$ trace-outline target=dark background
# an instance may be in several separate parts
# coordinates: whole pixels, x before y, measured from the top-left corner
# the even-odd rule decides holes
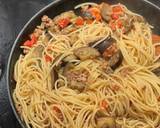
[[[0,0],[0,57],[2,64],[2,74],[0,77],[0,128],[19,128],[18,122],[16,120],[12,112],[12,110],[10,106],[7,94],[6,81],[6,70],[9,53],[15,39],[18,34],[27,21],[37,12],[45,6],[53,1],[54,0]],[[149,0],[152,2],[159,6],[160,6],[160,0]],[[153,16],[153,18],[157,18],[155,17]]]

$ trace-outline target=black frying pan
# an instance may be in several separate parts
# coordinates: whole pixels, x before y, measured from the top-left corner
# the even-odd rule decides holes
[[[121,3],[125,5],[131,10],[140,14],[144,16],[151,25],[155,26],[154,31],[155,33],[160,34],[160,8],[146,0],[56,0],[56,1],[47,6],[40,11],[34,16],[31,19],[24,27],[20,33],[15,41],[10,54],[7,70],[7,82],[8,92],[10,103],[14,112],[15,115],[21,126],[24,128],[26,127],[24,123],[20,118],[16,110],[13,99],[12,94],[15,87],[15,82],[13,78],[13,72],[15,63],[17,60],[19,56],[22,51],[20,48],[21,42],[23,42],[27,39],[29,34],[32,33],[32,32],[36,26],[40,24],[41,20],[41,17],[44,15],[48,15],[49,17],[53,17],[61,13],[62,12],[69,10],[73,10],[76,5],[84,2],[88,2],[88,1],[100,3],[103,2],[107,2],[111,4],[116,3]]]

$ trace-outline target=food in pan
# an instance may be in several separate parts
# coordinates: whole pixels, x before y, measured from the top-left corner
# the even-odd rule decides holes
[[[62,13],[52,19],[45,15],[42,18],[41,24],[29,35],[29,39],[23,42],[21,46],[23,52],[19,57],[15,65],[14,74],[14,78],[16,82],[16,86],[13,93],[14,103],[21,118],[25,123],[28,128],[122,128],[158,128],[160,125],[160,79],[159,75],[160,67],[160,36],[153,33],[153,27],[148,23],[144,17],[129,10],[122,4],[109,5],[108,3],[95,4],[97,3],[84,3],[76,6],[73,10]]]

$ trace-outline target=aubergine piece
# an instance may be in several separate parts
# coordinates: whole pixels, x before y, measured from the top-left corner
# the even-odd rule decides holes
[[[54,17],[53,21],[55,21],[53,22],[57,24],[59,21],[60,20],[66,18],[67,18],[71,19],[76,17],[76,13],[75,15],[74,11],[70,10],[71,11],[64,12],[59,15],[55,17]]]
[[[54,89],[54,87],[55,82],[58,78],[58,75],[54,68],[53,68],[50,73],[51,77],[51,83]]]
[[[123,26],[124,24],[124,28],[123,32],[126,34],[128,34],[133,28],[134,30],[134,22],[146,22],[146,20],[141,16],[137,16],[139,15],[132,16],[128,15],[127,18],[128,19],[123,19],[122,22]]]
[[[151,71],[158,76],[160,76],[160,67],[157,68],[153,70]]]
[[[111,37],[109,37],[103,40],[97,44],[94,42],[89,44],[91,47],[93,46],[96,50],[97,49],[102,55],[106,49],[107,48],[113,44],[114,43],[116,43],[116,40]],[[96,44],[96,45],[95,46],[95,44]]]
[[[107,116],[107,110],[105,109],[101,109],[97,111],[96,114],[96,118],[105,117]]]
[[[92,14],[88,11],[83,11],[81,16],[85,19],[94,20],[94,18]]]
[[[42,56],[42,55],[44,48],[42,45],[39,45],[34,48],[32,54],[33,52],[32,57],[37,57],[41,58]]]
[[[120,50],[119,50],[111,57],[110,58],[108,61],[110,67],[114,70],[118,67],[120,66],[118,65],[121,65],[123,58],[122,54]]]
[[[115,39],[114,39],[110,37],[111,38],[107,38],[101,42],[96,45],[94,45],[95,43],[93,44],[93,43],[89,45],[93,45],[102,55],[105,60],[108,61],[109,65],[113,70],[115,69],[122,63],[123,57],[121,52],[120,49],[118,49]]]
[[[116,69],[122,62],[123,57],[121,52],[118,48],[116,43],[112,43],[108,48],[107,47],[103,53],[103,58],[107,60],[109,64],[109,65],[112,69]]]
[[[65,62],[69,62],[78,58],[74,55],[72,54],[67,56],[62,60]]]
[[[74,51],[74,55],[76,56],[81,60],[93,59],[99,57],[100,55],[99,51],[97,49],[89,47],[82,47],[80,48],[79,48],[75,50]]]
[[[106,3],[102,3],[100,9],[102,17],[106,22],[109,22],[111,19],[112,9],[110,5]]]

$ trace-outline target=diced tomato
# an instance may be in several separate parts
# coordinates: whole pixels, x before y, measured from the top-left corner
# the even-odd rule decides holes
[[[100,14],[96,14],[95,17],[96,17],[96,21],[101,21],[102,18]]]
[[[62,29],[68,26],[70,22],[70,19],[68,18],[62,18],[64,19],[60,19],[58,22],[58,26],[59,25],[61,29],[62,27]]]
[[[99,13],[100,15],[100,11],[99,8],[95,7],[92,7],[88,9],[89,12],[94,13]]]
[[[31,36],[31,40],[28,40],[23,43],[24,46],[31,47],[37,42],[37,37],[33,35]]]
[[[160,36],[155,34],[152,34],[152,39],[153,43],[160,43]]]
[[[31,39],[31,41],[34,45],[37,41],[37,37],[36,36],[32,34]]]
[[[100,103],[100,107],[103,109],[106,109],[108,106],[108,104],[106,100],[102,100]]]
[[[45,58],[46,62],[51,62],[52,61],[52,57],[51,57],[47,55],[45,55]]]
[[[64,120],[63,117],[63,115],[61,111],[57,106],[53,106],[53,111],[57,113],[54,114],[62,121]]]
[[[111,15],[111,16],[113,20],[117,20],[119,17],[119,15],[114,13]]]
[[[102,19],[100,10],[98,8],[94,7],[90,8],[88,10],[93,16],[94,18],[95,16],[96,21],[100,21]]]
[[[76,20],[76,25],[83,25],[84,23],[84,21],[82,17],[78,17]]]
[[[121,20],[118,20],[117,22],[117,26],[118,28],[122,28],[123,24]]]
[[[59,108],[57,106],[53,106],[53,110],[58,113],[60,113],[61,112]]]
[[[24,42],[23,45],[23,46],[32,47],[33,43],[29,40],[28,40]]]
[[[119,4],[118,6],[114,6],[112,9],[113,13],[123,13],[123,10],[121,6]]]
[[[115,23],[111,21],[109,24],[109,25],[114,32],[116,29],[116,24]]]

